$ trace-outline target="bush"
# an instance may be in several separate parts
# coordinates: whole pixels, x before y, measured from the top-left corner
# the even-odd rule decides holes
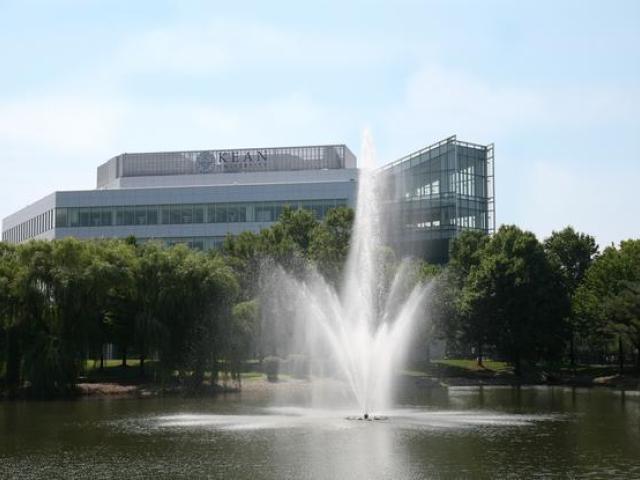
[[[262,363],[263,371],[266,375],[269,382],[277,382],[278,378],[280,359],[274,356],[269,356],[264,358]]]

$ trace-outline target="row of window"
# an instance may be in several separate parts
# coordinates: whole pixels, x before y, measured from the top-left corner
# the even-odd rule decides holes
[[[128,206],[106,207],[72,207],[51,209],[16,226],[2,233],[2,240],[11,243],[20,243],[54,228],[106,226],[158,225],[169,225],[252,222],[266,223],[275,222],[286,207],[294,209],[309,209],[317,219],[322,219],[330,209],[347,205],[346,199],[324,199],[320,200],[203,204]],[[199,244],[199,239],[193,247],[206,249],[213,247]]]
[[[53,228],[54,228],[54,210],[51,209],[7,230],[2,233],[2,240],[11,243],[18,243],[41,234]]]
[[[301,208],[310,210],[317,219],[322,219],[331,208],[348,205],[345,199],[330,199],[324,200],[231,203],[209,204],[158,205],[111,207],[88,207],[56,208],[56,228],[73,227],[151,225],[173,225],[215,223],[235,223],[254,222],[267,223],[276,221],[286,207],[296,209]]]

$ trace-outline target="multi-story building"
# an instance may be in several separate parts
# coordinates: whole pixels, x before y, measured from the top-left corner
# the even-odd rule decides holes
[[[450,241],[463,230],[474,229],[490,234],[495,231],[494,177],[494,145],[481,145],[460,141],[453,136],[410,154],[380,169],[386,178],[384,193],[386,205],[386,221],[388,240],[401,253],[425,258],[432,262],[443,263],[448,259]]]
[[[319,220],[332,208],[339,206],[355,206],[358,175],[355,155],[344,145],[124,154],[115,157],[98,167],[96,190],[55,192],[3,219],[2,241],[21,243],[31,239],[136,237],[141,240],[158,239],[170,244],[185,243],[195,248],[211,248],[220,244],[228,234],[259,230],[274,224],[285,206],[310,209]],[[493,227],[493,147],[463,143],[452,137],[382,168],[384,175],[393,179],[394,191],[388,198],[394,231],[390,239],[400,248],[433,261],[446,261],[447,241],[463,228],[477,228],[490,233]]]

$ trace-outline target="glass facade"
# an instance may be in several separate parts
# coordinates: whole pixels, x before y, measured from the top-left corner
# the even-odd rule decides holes
[[[389,216],[389,241],[403,253],[420,256],[430,261],[441,263],[447,261],[450,240],[464,229],[476,229],[490,234],[494,229],[493,147],[462,142],[452,137],[409,155],[383,168],[382,173],[385,177],[383,196]]]
[[[2,240],[12,243],[21,243],[49,230],[61,228],[131,226],[176,225],[224,223],[269,223],[277,221],[285,208],[306,209],[312,212],[317,220],[321,220],[330,209],[347,205],[347,199],[320,199],[316,200],[295,200],[281,201],[191,204],[79,207],[59,207],[32,218],[2,233]],[[166,244],[183,243],[191,245],[195,248],[210,248],[221,242],[225,237],[161,238]]]

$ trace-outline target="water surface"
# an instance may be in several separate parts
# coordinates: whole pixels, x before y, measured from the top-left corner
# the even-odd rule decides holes
[[[133,478],[344,479],[497,478],[640,478],[640,395],[636,392],[539,387],[523,388],[475,387],[443,389],[409,389],[398,399],[399,407],[384,413],[389,419],[371,422],[346,419],[357,412],[341,408],[309,408],[304,394],[273,389],[258,390],[208,399],[100,399],[52,402],[0,402],[0,478]]]

